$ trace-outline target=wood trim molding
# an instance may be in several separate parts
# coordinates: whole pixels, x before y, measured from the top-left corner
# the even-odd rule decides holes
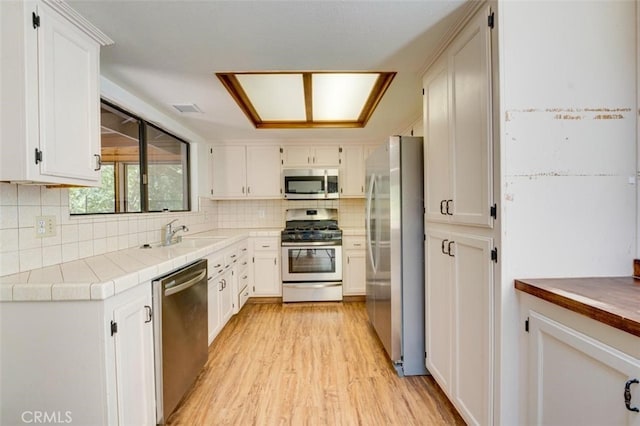
[[[275,72],[256,72],[237,73],[233,72],[216,73],[217,77],[246,116],[256,129],[297,129],[320,128],[364,128],[396,75],[396,72],[382,71],[297,71]],[[336,121],[313,121],[312,74],[335,73],[350,73],[376,73],[380,74],[357,120]],[[236,74],[301,74],[303,79],[306,121],[266,121],[262,120],[237,78]]]

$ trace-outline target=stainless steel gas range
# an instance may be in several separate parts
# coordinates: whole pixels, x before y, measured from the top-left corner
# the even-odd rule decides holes
[[[342,301],[342,232],[338,227],[337,219],[338,215],[337,209],[319,209],[289,209],[286,213],[286,226],[281,235],[282,257],[283,302],[324,301]]]

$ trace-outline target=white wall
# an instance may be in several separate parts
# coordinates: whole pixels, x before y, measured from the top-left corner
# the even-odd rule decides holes
[[[636,250],[636,79],[636,14],[634,1],[500,1],[498,18],[500,70],[501,183],[502,297],[500,343],[500,411],[497,416],[501,424],[519,424],[524,422],[525,393],[526,373],[516,374],[527,354],[518,352],[518,339],[522,338],[523,328],[518,319],[518,300],[513,285],[513,278],[629,275]]]

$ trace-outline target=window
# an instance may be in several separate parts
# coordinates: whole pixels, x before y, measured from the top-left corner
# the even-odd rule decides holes
[[[189,144],[154,125],[150,124],[115,106],[103,101],[101,108],[101,134],[102,184],[101,188],[72,188],[69,192],[70,214],[79,214],[123,213],[169,211],[186,211],[190,209],[189,183]]]

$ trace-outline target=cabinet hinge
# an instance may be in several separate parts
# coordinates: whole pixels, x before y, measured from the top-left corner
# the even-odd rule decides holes
[[[497,247],[494,247],[491,251],[491,260],[496,263],[497,263],[498,259],[498,251]]]
[[[37,148],[35,148],[35,164],[38,164],[43,161],[43,156],[42,151]]]
[[[527,316],[527,319],[525,321],[525,332],[529,333],[529,319]]]
[[[117,322],[113,321],[111,321],[110,326],[110,331],[112,337],[118,331],[118,327]]]
[[[494,218],[495,219],[497,219],[497,204],[493,204],[490,208],[490,216]]]
[[[488,26],[493,29],[494,27],[494,12],[491,12],[488,16]]]
[[[32,12],[32,20],[33,28],[36,29],[39,27],[40,27],[40,17],[34,12]]]

